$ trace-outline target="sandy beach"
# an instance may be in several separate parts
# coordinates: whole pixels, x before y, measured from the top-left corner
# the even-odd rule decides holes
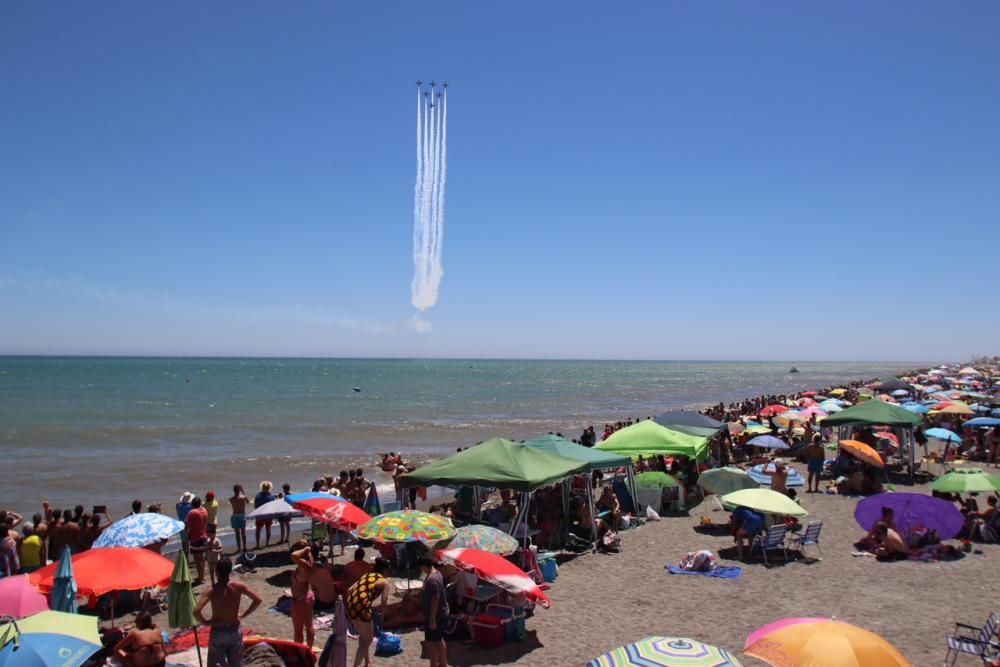
[[[688,550],[711,549],[720,555],[721,565],[738,565],[732,539],[696,531],[701,516],[709,515],[715,523],[724,523],[729,515],[704,502],[687,516],[671,517],[623,532],[623,551],[615,555],[587,554],[560,565],[559,576],[548,592],[553,607],[539,610],[527,623],[528,641],[486,651],[470,643],[450,642],[449,659],[454,665],[579,665],[617,646],[651,635],[685,636],[739,652],[749,632],[770,621],[789,616],[825,616],[845,620],[878,633],[897,646],[917,666],[941,664],[945,650],[944,638],[957,620],[978,625],[995,609],[1000,589],[996,576],[1000,545],[975,545],[983,554],[968,554],[956,561],[934,563],[914,562],[878,563],[872,558],[852,556],[853,543],[863,535],[852,515],[858,499],[834,495],[802,494],[801,503],[811,513],[807,520],[823,520],[822,560],[796,559],[766,567],[762,562],[743,565],[743,575],[738,581],[669,574],[663,566],[676,563]],[[293,633],[289,616],[266,611],[282,593],[293,568],[281,549],[272,549],[259,559],[266,565],[253,574],[240,577],[265,597],[265,606],[246,621],[247,626],[264,635],[287,638]],[[402,655],[376,659],[376,664],[420,665],[420,631],[404,634]],[[901,490],[929,493],[928,486],[898,487]],[[321,647],[329,633],[319,632],[316,644]],[[765,664],[740,655],[745,665]]]

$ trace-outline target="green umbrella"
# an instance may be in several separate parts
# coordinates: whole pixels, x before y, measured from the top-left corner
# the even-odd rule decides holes
[[[678,480],[672,476],[666,473],[657,471],[647,471],[635,476],[635,482],[638,487],[650,487],[654,488],[673,487],[679,486]]]
[[[745,470],[733,467],[724,467],[705,471],[699,477],[698,484],[707,491],[714,494],[721,495],[744,489],[752,489],[759,488],[759,484],[752,479]]]
[[[172,573],[167,593],[168,617],[168,623],[171,628],[194,628],[195,636],[195,643],[198,648],[199,665],[203,664],[197,634],[199,622],[193,613],[196,603],[192,587],[192,581],[186,556],[182,550],[178,552],[175,566]]]
[[[807,516],[808,514],[805,510],[786,495],[769,489],[758,488],[740,490],[722,496],[721,500],[724,505],[745,507],[764,513],[789,516]]]
[[[958,493],[966,493],[983,492],[990,493],[1000,491],[1000,476],[994,475],[977,468],[951,471],[938,479],[931,485],[932,490],[936,491]]]

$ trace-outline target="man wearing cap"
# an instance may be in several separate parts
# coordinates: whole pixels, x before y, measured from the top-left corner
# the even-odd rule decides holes
[[[182,522],[186,522],[186,518],[192,507],[191,503],[194,497],[193,493],[189,491],[185,491],[180,498],[175,507],[177,518]],[[188,535],[186,530],[182,530],[180,536],[182,549],[186,555],[189,553],[189,544]]]

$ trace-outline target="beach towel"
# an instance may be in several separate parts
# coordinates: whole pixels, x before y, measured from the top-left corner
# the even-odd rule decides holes
[[[742,573],[742,568],[739,566],[719,566],[710,571],[700,571],[688,570],[676,565],[667,565],[666,569],[672,574],[697,575],[728,579],[739,579]]]

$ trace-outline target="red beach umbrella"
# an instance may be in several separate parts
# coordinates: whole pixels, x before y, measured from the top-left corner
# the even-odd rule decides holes
[[[350,530],[369,521],[372,517],[365,512],[346,500],[332,496],[324,496],[322,497],[313,497],[294,501],[292,506],[315,520],[325,523],[342,530]]]
[[[124,547],[93,548],[72,557],[73,574],[77,584],[78,593],[82,596],[99,596],[115,590],[138,590],[154,586],[166,588],[169,583],[174,565],[172,561],[148,549]],[[58,561],[29,574],[29,580],[42,594],[52,591]]]
[[[457,549],[438,550],[437,555],[441,561],[472,573],[492,584],[516,594],[523,594],[545,608],[550,608],[550,601],[544,592],[525,572],[509,561],[499,555],[476,549]]]
[[[761,410],[760,409],[759,415],[766,417],[773,416],[789,410],[789,407],[785,405],[773,404],[767,406]]]

